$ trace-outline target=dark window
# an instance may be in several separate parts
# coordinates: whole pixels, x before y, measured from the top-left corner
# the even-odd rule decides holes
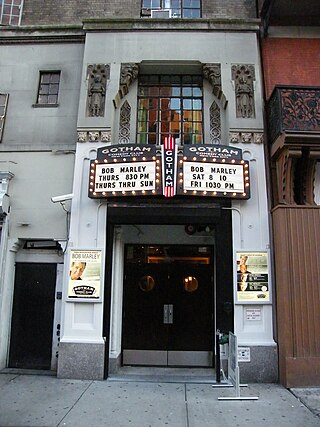
[[[138,100],[138,116],[137,139],[137,144],[162,144],[166,136],[173,136],[176,142],[182,144],[199,144],[203,143],[203,115],[202,76],[194,75],[141,75],[139,79]]]
[[[9,95],[0,93],[0,143],[2,139],[3,130],[5,122],[6,113],[8,100]]]
[[[23,0],[0,0],[0,23],[3,25],[11,25],[15,26],[20,25],[23,4]]]
[[[142,0],[142,11],[161,10],[161,9],[170,10],[172,17],[185,18],[201,18],[201,0]],[[144,12],[143,15],[147,15]]]
[[[56,72],[41,72],[40,75],[39,89],[38,90],[37,104],[49,104],[49,105],[58,103],[58,97],[60,78],[60,71]]]

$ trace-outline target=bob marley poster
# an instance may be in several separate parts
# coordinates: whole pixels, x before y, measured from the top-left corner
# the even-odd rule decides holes
[[[252,252],[238,251],[236,254],[236,289],[237,301],[247,303],[251,302],[258,303],[266,303],[270,302],[269,275],[268,272],[268,252]]]
[[[102,260],[101,250],[70,250],[68,286],[68,300],[82,299],[90,301],[93,300],[99,300],[101,295],[101,258]]]

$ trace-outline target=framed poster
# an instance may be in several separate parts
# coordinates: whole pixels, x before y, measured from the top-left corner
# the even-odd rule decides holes
[[[81,301],[94,302],[101,301],[101,291],[102,273],[101,275],[102,267],[102,250],[92,249],[71,249],[69,253],[68,283],[67,300],[70,301]]]
[[[235,262],[235,268],[236,274],[235,283],[236,303],[271,303],[270,285],[269,278],[270,278],[269,269],[269,256],[268,251],[236,251]]]

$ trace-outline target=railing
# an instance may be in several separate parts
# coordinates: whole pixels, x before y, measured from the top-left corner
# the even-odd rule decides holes
[[[272,143],[282,132],[291,133],[297,133],[310,134],[319,133],[320,138],[320,87],[276,86],[267,105],[267,109],[269,128],[269,132]]]

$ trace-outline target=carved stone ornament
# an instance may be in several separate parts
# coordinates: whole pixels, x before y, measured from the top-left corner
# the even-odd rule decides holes
[[[104,117],[105,102],[106,88],[106,83],[110,76],[110,66],[106,64],[93,64],[88,66],[87,72],[88,84],[87,107],[87,116],[92,117]]]
[[[139,65],[136,63],[123,63],[122,65],[121,63],[120,78],[120,87],[118,91],[116,96],[113,101],[115,107],[116,109],[119,105],[122,98],[129,92],[129,88],[132,83],[137,79],[139,72]]]
[[[110,142],[111,140],[111,133],[110,129],[104,130],[78,130],[77,135],[78,133],[78,143],[95,142]]]
[[[233,143],[239,143],[240,141],[240,133],[236,132],[230,132],[230,141],[231,145]]]
[[[100,133],[96,131],[92,132],[89,132],[89,141],[94,142],[99,141],[100,137]]]
[[[101,132],[101,142],[111,142],[111,132],[109,131],[103,131],[105,132]]]
[[[122,144],[129,144],[130,142],[130,129],[131,111],[131,107],[127,101],[127,99],[123,104],[120,110],[120,114],[119,133],[119,143]]]
[[[254,91],[253,83],[255,80],[255,71],[253,65],[238,64],[232,66],[232,78],[235,83],[236,105],[236,117],[245,118],[255,118]]]
[[[78,142],[86,142],[87,140],[87,132],[78,132]]]
[[[236,143],[240,143],[249,144],[247,143],[262,144],[263,142],[263,133],[261,132],[247,132],[249,131],[241,132],[232,131],[230,132],[229,133],[229,142],[232,144]]]
[[[208,63],[203,65],[203,77],[207,80],[209,81],[213,88],[213,93],[221,102],[224,109],[226,109],[228,101],[223,93],[221,83],[221,64]]]
[[[214,101],[211,106],[210,109],[210,143],[213,144],[221,144],[221,126],[220,109],[216,102]]]

